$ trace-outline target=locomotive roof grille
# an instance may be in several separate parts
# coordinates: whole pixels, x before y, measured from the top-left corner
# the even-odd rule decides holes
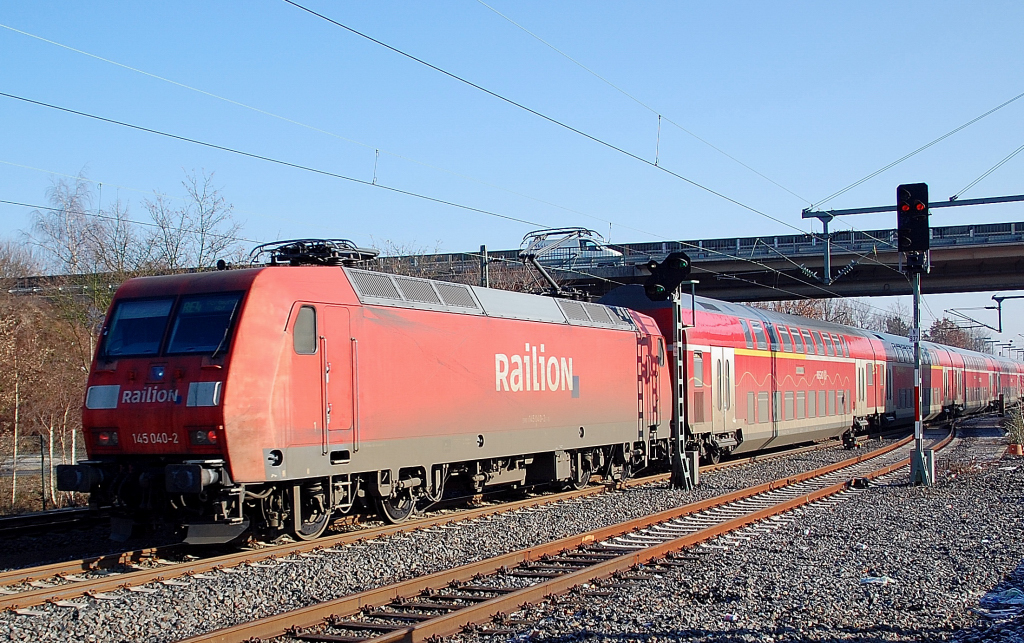
[[[591,321],[585,310],[581,302],[570,300],[557,300],[559,306],[568,319],[582,321]]]
[[[267,265],[302,265],[351,266],[361,264],[374,259],[379,253],[377,249],[361,248],[348,239],[294,239],[270,242],[256,246],[250,253],[250,265],[258,264],[264,255],[269,255]]]
[[[458,284],[351,268],[344,270],[349,277],[362,304],[392,306],[503,318],[551,322],[564,324],[633,330],[635,325],[628,312],[622,309],[596,304]]]

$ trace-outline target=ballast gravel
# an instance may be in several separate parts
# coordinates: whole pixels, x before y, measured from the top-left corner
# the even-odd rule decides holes
[[[112,599],[76,598],[79,608],[39,606],[35,615],[0,614],[0,639],[23,641],[172,641],[375,587],[461,565],[600,526],[609,525],[849,458],[850,452],[835,448],[787,457],[706,475],[697,490],[686,492],[669,490],[661,483],[528,510],[510,512],[490,518],[369,541],[303,557],[280,559],[274,567],[243,566],[186,580],[183,586],[150,585],[159,591],[150,594],[115,592]],[[583,612],[568,620],[553,617],[551,630],[525,631],[524,637],[553,637],[600,636],[608,623],[619,623],[608,631],[645,640],[676,637],[660,629],[645,631],[641,626],[653,618],[633,622],[652,606],[637,606],[640,612],[608,622],[614,611],[594,613],[594,625]],[[681,618],[702,608],[700,586],[709,586],[721,576],[709,567],[683,582],[665,576],[659,605]],[[778,552],[750,554],[748,563],[725,562],[733,577],[746,564],[770,570],[778,567],[788,552],[780,543]],[[964,519],[992,508],[986,486],[962,489]],[[792,582],[779,573],[772,587],[813,611],[814,599],[798,591],[803,580]],[[864,543],[883,558],[884,529],[862,522]],[[823,581],[812,562],[804,560],[804,573],[817,583]],[[961,516],[951,512],[943,521],[945,531],[955,531]],[[774,598],[775,591],[744,584],[745,591]],[[946,488],[941,485],[929,490],[905,490],[926,497]],[[827,532],[832,519],[816,518],[815,527]],[[976,576],[994,584],[1000,571],[991,578],[968,566]],[[723,618],[716,602],[711,602],[715,625]],[[899,584],[870,589],[884,594]],[[722,631],[731,632],[744,622],[737,620]],[[822,619],[830,617],[832,608],[821,606]],[[832,543],[835,538],[822,536],[818,543]],[[656,595],[654,587],[644,590],[646,597]],[[740,596],[734,588],[721,596]],[[858,521],[851,519],[846,527],[855,527]],[[886,513],[876,508],[871,517]],[[711,634],[716,627],[702,624]],[[838,542],[830,547],[840,552]],[[718,593],[706,593],[717,600]]]
[[[633,582],[609,596],[586,595],[587,587],[509,616],[532,624],[511,635],[459,634],[450,643],[494,643],[498,641],[732,641],[755,642],[808,641],[1024,641],[1024,459],[1008,457],[992,461],[1005,447],[989,437],[977,438],[970,429],[942,457],[942,472],[933,488],[908,486],[906,469],[863,492],[845,494],[842,502],[814,505],[788,515],[784,525],[769,534],[739,542],[726,536],[687,552],[699,559],[684,567],[647,566],[643,571],[653,578]]]

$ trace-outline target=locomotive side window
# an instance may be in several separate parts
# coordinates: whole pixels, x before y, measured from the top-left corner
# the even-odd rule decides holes
[[[694,387],[701,387],[703,384],[703,355],[701,351],[694,351]]]
[[[110,324],[105,336],[103,354],[108,357],[152,355],[158,354],[173,301],[172,297],[167,299],[131,300],[119,302],[112,316]]]
[[[317,346],[316,335],[316,312],[314,307],[310,306],[302,306],[296,318],[293,330],[293,345],[294,349],[297,354],[312,354],[316,353]]]
[[[212,353],[226,350],[232,323],[237,313],[241,297],[241,293],[225,293],[221,294],[183,297],[175,317],[167,350],[168,354],[195,353]]]
[[[665,349],[664,342],[662,338],[658,338],[657,342],[658,348],[658,366],[665,366]]]

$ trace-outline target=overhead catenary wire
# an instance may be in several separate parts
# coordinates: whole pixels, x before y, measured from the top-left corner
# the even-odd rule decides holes
[[[365,180],[253,153],[128,123],[3,92],[0,92],[0,96],[51,109],[172,139],[304,171],[340,179],[370,187],[383,189],[392,192],[477,213],[538,227],[549,227],[544,224],[446,200]],[[787,278],[817,290],[831,297],[844,298],[840,295],[818,284],[805,281],[793,275],[789,275],[758,261],[704,248],[703,250],[712,252],[751,263],[779,276]],[[680,241],[686,247],[700,248],[694,244]]]
[[[450,78],[482,92],[499,100],[594,142],[665,173],[728,202],[787,227],[803,233],[802,229],[796,226],[684,176],[609,142],[489,89],[366,34],[291,0],[283,1],[307,13],[429,68]]]
[[[589,67],[552,44],[521,24],[482,0],[477,0],[477,2],[538,41],[646,110],[658,117],[660,134],[660,123],[662,119],[698,141],[798,199],[806,203],[810,201],[752,167],[666,116],[661,112],[609,80]]]
[[[381,148],[377,146],[344,136],[323,128],[309,124],[224,96],[86,51],[7,25],[0,23],[0,28],[112,65],[193,92],[272,118],[353,144],[375,152],[374,176],[376,176],[377,159],[380,153],[430,169],[524,198],[538,203],[605,223],[613,223],[604,218],[498,185],[452,170]],[[654,235],[643,230],[619,223],[620,226],[642,234]]]
[[[702,273],[714,275],[719,278],[740,281],[755,286],[788,295],[795,299],[809,300],[814,298],[807,295],[783,288],[777,285],[765,284],[749,279],[730,274],[723,273],[701,265],[695,265],[693,269]],[[161,227],[156,223],[116,217],[82,210],[83,216],[150,227]],[[558,268],[558,270],[571,273],[617,285],[624,285],[623,282],[573,268]],[[60,212],[60,208],[0,199],[0,203],[9,205]],[[714,252],[732,258],[755,264],[784,277],[791,277],[782,272],[746,258],[706,249],[705,251]],[[217,233],[207,233],[212,237],[236,241],[243,241],[255,244],[262,243],[257,240],[231,235],[225,235]],[[518,264],[520,262],[489,255],[488,260],[499,262]],[[482,254],[469,252],[459,254],[480,258]],[[886,311],[870,304],[864,304],[873,310],[885,313]],[[684,245],[696,248],[692,243],[678,242]],[[800,280],[796,280],[806,285],[814,285]],[[187,227],[185,231],[194,232],[196,231]]]
[[[1022,151],[1024,151],[1024,146],[1023,144],[976,179],[960,190],[948,199],[954,201],[965,193],[971,188],[991,174]]]
[[[477,2],[590,74],[653,114],[657,114],[658,122],[658,144],[656,148],[655,165],[659,165],[658,152],[660,148],[660,132],[663,115],[657,110],[574,58],[482,0],[477,0]],[[733,156],[669,118],[664,116],[664,120],[709,147],[805,203],[810,203],[810,200],[796,193]],[[851,224],[842,222],[855,232],[861,232],[876,241],[891,246],[895,246],[890,242],[876,238],[859,230]],[[873,258],[866,255],[859,255],[869,261]]]
[[[1007,106],[1024,97],[1024,93],[1021,93],[935,139],[898,159],[813,204],[809,209],[814,209],[854,188],[938,143]]]
[[[375,146],[365,143],[283,116],[177,81],[79,49],[0,23],[0,27],[19,34],[92,58],[170,84],[274,118],[355,144],[375,151],[374,176],[370,183],[377,186],[377,165],[376,160],[381,150]],[[611,225],[612,221],[584,212],[541,199],[513,190],[482,181],[469,176],[388,151],[383,150],[387,154],[432,169],[450,174],[489,187],[507,192],[527,199],[582,216],[607,223]],[[632,226],[619,223],[620,227],[656,238],[664,238],[664,235],[660,235]],[[687,132],[712,147],[714,146],[693,134],[670,120],[666,119],[674,125]],[[872,262],[872,257],[852,251],[853,253]],[[632,99],[638,102],[635,98],[626,94]],[[756,170],[744,165],[756,173]],[[884,244],[884,240],[875,239]],[[795,226],[788,226],[799,231]],[[724,151],[717,150],[728,156]],[[654,165],[658,165],[657,158]],[[591,73],[595,73],[585,67]],[[742,165],[737,159],[733,159]],[[876,261],[880,265],[886,265]],[[764,216],[768,215],[758,212]],[[773,220],[783,223],[777,219]],[[644,105],[647,109],[651,108]]]
[[[90,212],[86,210],[81,210],[77,213],[92,218],[111,221],[118,223],[128,223],[136,225],[148,227],[163,228],[163,226],[153,222],[148,222],[102,214],[101,212]],[[41,210],[46,210],[56,212],[65,212],[67,208],[58,208],[8,200],[0,199],[0,204],[5,204]],[[230,235],[225,235],[213,232],[203,232],[207,236],[226,240],[237,241],[242,241],[257,244],[261,243],[260,241],[247,238]],[[196,233],[201,231],[192,228],[184,227],[179,230],[186,232]]]
[[[491,90],[460,76],[366,34],[327,16],[302,5],[292,0],[282,0],[287,4],[393,52],[506,103],[592,141],[600,145],[661,171],[733,204],[803,234],[803,229],[695,181],[611,143]],[[872,260],[869,256],[851,250],[850,252],[868,260]]]
[[[546,227],[544,224],[446,200],[366,180],[274,158],[166,132],[55,105],[3,92],[0,92],[0,96],[116,125],[164,137],[279,165],[343,180],[404,195],[423,200],[533,226]]]

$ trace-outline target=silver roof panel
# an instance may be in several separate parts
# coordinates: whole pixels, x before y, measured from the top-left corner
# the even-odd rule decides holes
[[[634,331],[635,325],[627,310],[617,307],[467,285],[351,268],[343,268],[362,304],[377,305],[455,313],[485,315],[491,317]]]

